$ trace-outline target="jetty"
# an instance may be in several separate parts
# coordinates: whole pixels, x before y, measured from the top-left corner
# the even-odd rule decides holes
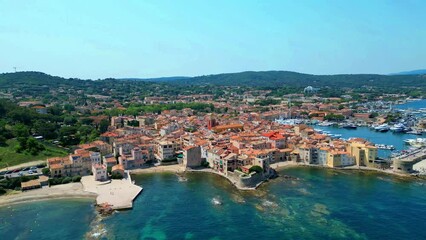
[[[92,192],[97,194],[96,203],[98,205],[106,205],[110,206],[114,210],[118,210],[131,209],[133,206],[133,202],[136,197],[142,192],[143,188],[134,184],[132,181],[130,173],[126,170],[124,178],[120,180],[114,179],[108,181],[100,182],[94,180],[93,176],[87,176],[83,177],[81,181],[83,185],[85,191]]]

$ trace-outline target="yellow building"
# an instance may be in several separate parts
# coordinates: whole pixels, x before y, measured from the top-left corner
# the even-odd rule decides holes
[[[347,153],[349,152],[339,151],[328,151],[327,154],[327,158],[326,160],[327,166],[332,168],[337,167],[342,167],[354,165],[354,157],[351,156]]]
[[[374,163],[377,157],[378,153],[378,149],[369,142],[365,140],[360,138],[355,138],[357,139],[352,139],[348,141],[347,146],[347,151],[351,156],[355,157],[355,161],[357,166],[360,166],[375,167],[375,163]]]

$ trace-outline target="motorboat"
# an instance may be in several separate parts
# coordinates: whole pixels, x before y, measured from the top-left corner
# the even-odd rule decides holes
[[[379,144],[375,144],[375,145],[378,149],[389,150],[395,150],[395,147],[393,145]]]
[[[426,138],[418,138],[414,139],[410,139],[404,140],[404,142],[412,146],[417,148],[426,146]]]
[[[342,126],[343,128],[348,129],[357,129],[357,126],[356,125],[352,123],[353,124],[346,124]]]
[[[374,128],[376,131],[382,132],[386,132],[390,130],[390,128],[388,124],[383,124],[381,125],[380,125]]]
[[[330,126],[335,125],[335,123],[326,121],[320,123],[317,125],[322,126]]]
[[[409,129],[404,125],[405,124],[400,123],[396,124],[391,127],[390,128],[391,131],[396,132],[405,132]]]
[[[422,135],[423,133],[421,131],[417,130],[412,130],[405,133],[409,134],[418,135]]]

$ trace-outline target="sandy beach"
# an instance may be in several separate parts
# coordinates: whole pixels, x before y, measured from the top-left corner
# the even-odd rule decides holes
[[[276,170],[284,169],[284,168],[296,166],[305,166],[305,164],[293,162],[291,161],[286,161],[282,162],[279,162],[270,164],[270,167]]]
[[[156,173],[167,172],[177,173],[178,172],[184,172],[185,170],[186,169],[182,166],[178,164],[173,164],[175,165],[156,166],[151,167],[147,168],[138,169],[130,170],[130,173],[133,174]]]
[[[84,191],[81,183],[70,183],[68,184],[58,185],[50,187],[44,187],[40,189],[31,190],[23,192],[19,192],[15,194],[0,196],[0,206],[4,206],[26,202],[43,200],[56,199],[79,198],[87,198],[96,199],[97,194],[89,192]]]

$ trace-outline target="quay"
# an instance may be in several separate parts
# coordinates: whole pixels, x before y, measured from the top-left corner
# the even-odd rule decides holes
[[[409,173],[413,172],[413,165],[420,162],[424,160],[426,160],[426,147],[415,150],[415,151],[405,154],[392,158],[393,164],[393,172]]]
[[[108,181],[102,182],[97,181],[91,176],[86,176],[81,179],[83,185],[84,191],[95,193],[97,194],[96,203],[98,205],[106,204],[110,206],[113,210],[118,210],[131,209],[133,206],[133,202],[136,197],[142,192],[143,188],[134,184],[131,179],[130,173],[126,170],[124,179],[119,180],[113,179]]]

